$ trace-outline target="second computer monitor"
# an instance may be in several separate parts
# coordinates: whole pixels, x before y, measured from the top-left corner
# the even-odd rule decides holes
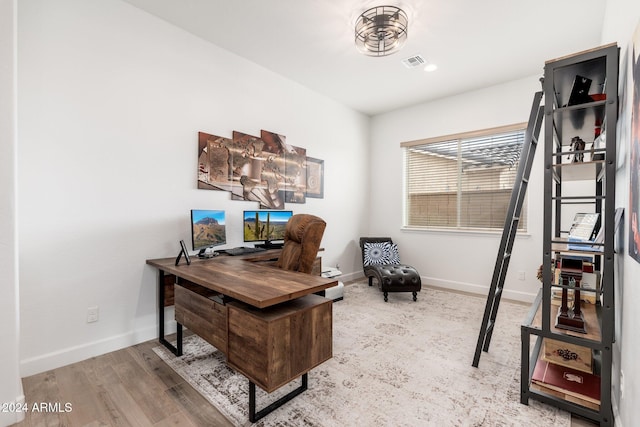
[[[274,242],[283,241],[287,222],[293,215],[293,211],[281,210],[252,210],[243,212],[243,224],[244,242],[261,242],[255,246],[267,247],[280,246],[282,245]]]

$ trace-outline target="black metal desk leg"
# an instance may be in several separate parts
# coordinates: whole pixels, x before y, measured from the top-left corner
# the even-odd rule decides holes
[[[165,292],[164,283],[164,271],[159,269],[158,280],[158,301],[159,323],[159,342],[172,352],[176,356],[182,356],[182,325],[178,323],[177,326],[177,347],[172,345],[169,341],[166,340],[165,335],[164,320],[165,322],[164,309]]]
[[[182,324],[178,323],[177,324],[177,329],[176,333],[177,337],[177,346],[175,355],[179,357],[180,356],[182,356],[183,352],[183,328]]]
[[[256,413],[255,390],[256,385],[251,381],[249,381],[249,418],[252,424],[270,413],[303,392],[308,389],[308,373],[302,374],[302,381],[301,386],[293,390],[289,393]]]

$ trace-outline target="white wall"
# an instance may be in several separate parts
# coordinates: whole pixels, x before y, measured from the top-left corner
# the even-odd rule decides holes
[[[17,245],[16,188],[16,94],[15,86],[16,66],[16,38],[17,34],[16,17],[16,0],[0,0],[0,91],[1,95],[0,100],[0,268],[3,278],[0,282],[0,341],[4,344],[0,356],[0,403],[10,405],[0,412],[0,426],[10,425],[22,419],[24,414],[14,410],[16,404],[21,404],[24,400],[19,372],[18,274],[16,250]]]
[[[640,400],[640,367],[637,362],[640,351],[640,337],[637,332],[640,321],[640,290],[638,286],[640,279],[640,264],[628,255],[628,231],[630,226],[629,215],[625,215],[623,235],[625,243],[616,258],[616,275],[616,342],[613,349],[613,400],[617,426],[630,426],[637,425],[640,414],[640,408],[637,404]],[[620,62],[621,112],[618,129],[618,172],[616,178],[616,206],[629,211],[629,187],[630,183],[629,156],[632,90],[631,83],[631,43],[633,34],[640,25],[640,3],[633,0],[608,0],[602,35],[602,43],[617,42],[620,49]],[[620,388],[620,371],[624,376],[624,394]]]
[[[402,157],[401,142],[526,122],[530,114],[534,93],[541,90],[540,75],[506,83],[373,117],[372,130],[371,218],[370,235],[388,235],[398,242],[403,261],[417,268],[426,284],[467,291],[486,294],[490,285],[502,232],[480,233],[441,231],[411,231],[402,229],[403,202],[402,185]],[[528,208],[529,234],[517,236],[505,284],[505,297],[527,301],[532,300],[540,285],[536,278],[537,269],[542,262],[542,240],[541,203],[543,191],[542,167],[543,145],[541,140],[533,165],[528,193],[530,202]],[[517,279],[519,271],[526,273],[524,282]]]
[[[362,275],[356,238],[366,230],[367,192],[369,118],[225,51],[118,0],[22,0],[18,8],[19,128],[20,287],[22,332],[21,355],[22,377],[156,337],[156,272],[145,264],[145,259],[178,255],[180,238],[189,241],[189,210],[193,208],[227,210],[228,247],[242,245],[241,210],[258,208],[257,203],[230,200],[228,193],[196,189],[197,131],[231,137],[233,130],[259,135],[261,128],[286,135],[288,144],[307,148],[307,155],[325,160],[325,199],[308,199],[306,204],[286,204],[297,213],[312,213],[323,217],[328,224],[323,241],[325,265],[339,264],[347,275]],[[86,323],[87,307],[99,305],[99,322]]]

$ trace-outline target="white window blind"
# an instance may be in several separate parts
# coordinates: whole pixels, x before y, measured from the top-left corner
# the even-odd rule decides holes
[[[517,172],[518,163],[524,141],[525,124],[401,144],[405,155],[405,227],[440,227],[460,229],[503,229]],[[517,229],[526,231],[526,199]]]

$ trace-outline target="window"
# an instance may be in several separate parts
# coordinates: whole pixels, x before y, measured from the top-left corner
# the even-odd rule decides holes
[[[411,227],[494,230],[503,230],[509,206],[525,135],[526,123],[517,125],[443,137],[403,143],[405,166],[405,226]],[[526,198],[518,226],[519,231],[526,231]]]

